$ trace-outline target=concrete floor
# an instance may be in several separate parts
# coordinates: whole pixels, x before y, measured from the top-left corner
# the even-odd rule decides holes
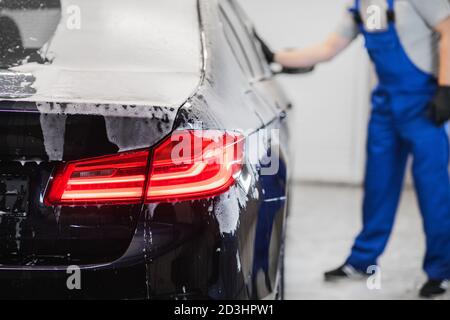
[[[342,186],[304,185],[295,185],[293,192],[293,200],[291,213],[288,223],[286,257],[286,299],[417,299],[418,290],[426,278],[421,268],[425,245],[420,216],[416,203],[416,199],[413,190],[405,190],[397,217],[397,222],[386,252],[379,261],[381,269],[381,290],[369,290],[365,280],[359,281],[332,283],[324,283],[323,278],[323,272],[341,265],[348,254],[355,236],[361,228],[361,215],[360,211],[362,195],[362,189]],[[450,300],[450,292],[442,298]]]

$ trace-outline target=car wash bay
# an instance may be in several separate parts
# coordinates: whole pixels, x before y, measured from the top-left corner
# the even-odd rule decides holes
[[[291,191],[292,207],[288,224],[286,258],[286,299],[413,299],[417,297],[417,291],[427,278],[421,270],[425,246],[422,223],[415,196],[408,176],[394,230],[386,251],[380,261],[381,271],[381,282],[367,285],[365,281],[341,283],[324,283],[323,272],[339,266],[347,256],[355,236],[361,229],[362,184],[365,156],[366,125],[369,111],[369,97],[374,78],[361,38],[349,50],[332,62],[319,67],[313,74],[301,76],[285,76],[281,79],[294,105],[292,116],[292,147],[296,154],[295,169],[295,185]],[[255,23],[258,30],[275,49],[313,44],[324,38],[336,25],[346,1],[319,1],[291,0],[277,1],[239,0]],[[448,294],[442,299],[450,299]]]

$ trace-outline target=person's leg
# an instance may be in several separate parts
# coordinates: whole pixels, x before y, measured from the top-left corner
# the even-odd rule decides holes
[[[368,154],[364,187],[365,193],[363,207],[363,229],[356,239],[351,254],[346,263],[360,271],[366,272],[368,267],[377,264],[378,257],[383,253],[390,235],[394,222],[402,187],[408,154],[407,145],[402,141],[390,116],[373,114],[369,126],[369,130],[367,150]]]
[[[414,160],[413,167],[413,173],[416,190],[419,203],[424,222],[424,227],[427,238],[427,250],[424,265],[424,269],[430,279],[437,280],[450,279],[450,183],[448,171],[449,157],[449,149],[447,133],[443,127],[438,128],[429,120],[425,116],[407,124],[402,132],[411,143]]]

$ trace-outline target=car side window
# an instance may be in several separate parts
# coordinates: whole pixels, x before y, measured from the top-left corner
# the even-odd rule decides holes
[[[252,80],[259,80],[265,77],[265,71],[261,64],[259,55],[256,50],[254,39],[252,39],[246,27],[234,10],[226,0],[221,5],[221,15],[223,20],[226,34],[228,33],[227,37],[230,38],[230,34],[234,39],[228,39],[231,46],[234,41],[234,45],[238,44],[238,48],[235,48],[235,51],[240,51],[240,53],[234,53],[238,55],[237,58],[243,62],[245,61],[246,67],[250,73],[249,75]]]
[[[250,40],[251,45],[251,49],[256,56],[257,57],[256,61],[259,65],[259,69],[263,70],[263,74],[267,77],[270,77],[272,73],[269,65],[266,60],[262,51],[260,42],[256,39],[256,31],[254,27],[246,13],[243,9],[238,2],[230,0],[230,5],[234,10],[244,30],[246,35]]]
[[[237,59],[238,63],[243,71],[247,77],[252,78],[253,72],[251,65],[246,55],[238,37],[235,31],[232,27],[230,22],[227,17],[221,9],[220,13],[225,35],[230,46],[236,59]]]

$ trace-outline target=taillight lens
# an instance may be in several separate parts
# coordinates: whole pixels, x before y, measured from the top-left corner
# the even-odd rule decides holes
[[[183,131],[175,133],[167,140],[154,150],[146,198],[148,202],[163,201],[174,201],[209,197],[224,193],[235,181],[235,176],[241,171],[243,151],[243,138],[240,134],[226,133],[219,131]]]
[[[147,151],[125,153],[82,161],[69,162],[65,165],[58,168],[55,173],[46,198],[47,204],[54,205],[97,204],[132,203],[137,203],[142,202],[147,171],[149,152]]]
[[[92,159],[69,162],[57,168],[45,198],[45,204],[50,205],[91,205],[128,204],[146,202],[161,202],[189,200],[214,196],[225,192],[235,181],[235,177],[241,171],[243,151],[243,137],[238,134],[210,130],[206,131],[179,131],[174,133],[154,150],[149,171],[148,167],[150,151],[129,152]]]

